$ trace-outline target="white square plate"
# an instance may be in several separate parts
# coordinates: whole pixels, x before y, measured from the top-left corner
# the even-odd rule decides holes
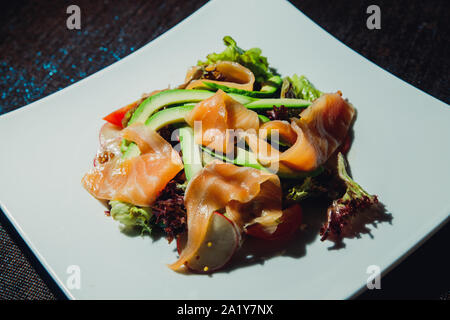
[[[48,271],[70,298],[227,299],[269,299],[348,298],[359,292],[366,284],[368,265],[376,265],[386,271],[410,252],[448,219],[450,210],[450,149],[448,143],[450,136],[450,110],[447,105],[405,83],[365,59],[332,37],[287,2],[247,0],[217,1],[209,3],[171,30],[121,61],[67,88],[23,108],[0,117],[0,196],[2,209]],[[358,117],[354,127],[355,137],[349,158],[354,178],[370,192],[376,194],[393,215],[392,224],[384,223],[372,230],[373,238],[365,235],[360,239],[347,240],[345,249],[328,251],[330,244],[316,238],[305,246],[306,253],[302,257],[280,256],[268,260],[263,264],[256,264],[209,276],[177,274],[165,266],[176,259],[174,244],[168,246],[165,240],[154,241],[149,237],[130,237],[119,232],[117,223],[103,214],[104,208],[81,187],[80,179],[90,167],[98,144],[97,136],[104,115],[149,91],[181,83],[187,68],[209,53],[223,49],[222,40],[223,35],[232,35],[243,48],[260,47],[270,63],[283,75],[304,74],[323,91],[341,90],[358,109]],[[81,289],[71,289],[67,286],[68,268],[72,265],[80,266],[81,274]]]

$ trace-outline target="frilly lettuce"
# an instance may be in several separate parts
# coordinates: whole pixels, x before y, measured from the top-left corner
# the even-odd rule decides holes
[[[225,36],[223,39],[225,45],[227,46],[223,52],[219,53],[212,53],[207,56],[207,61],[199,61],[197,65],[201,66],[215,63],[219,61],[230,61],[239,63],[252,71],[255,76],[255,80],[260,85],[274,75],[270,69],[268,63],[267,58],[261,55],[261,48],[252,48],[248,50],[244,50],[237,46],[236,42],[229,36]]]
[[[309,101],[313,101],[322,95],[322,92],[315,88],[311,82],[304,76],[299,76],[295,73],[292,77],[288,77],[284,78],[281,93],[282,98],[286,97],[287,98],[291,98],[304,99]]]
[[[142,207],[138,207],[131,204],[120,201],[113,200],[108,202],[111,207],[110,213],[113,219],[118,221],[126,227],[130,228],[137,227],[142,229],[142,232],[146,232],[151,233],[151,227],[150,222],[153,216],[150,208]]]
[[[320,230],[321,240],[329,239],[333,241],[340,242],[343,237],[351,237],[360,233],[366,231],[365,224],[369,223],[373,223],[377,220],[382,221],[384,220],[389,221],[391,217],[382,211],[376,195],[371,195],[366,191],[348,175],[346,168],[346,164],[342,153],[339,153],[337,166],[339,178],[345,183],[346,191],[342,197],[334,201],[327,211],[327,220]]]

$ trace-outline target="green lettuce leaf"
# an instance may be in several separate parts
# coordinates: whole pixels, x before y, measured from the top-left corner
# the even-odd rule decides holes
[[[313,177],[307,177],[301,185],[297,185],[289,188],[286,195],[286,199],[296,202],[300,202],[307,198],[314,197],[318,196],[327,192],[327,189],[316,181]]]
[[[304,76],[299,76],[295,73],[292,77],[288,77],[284,78],[283,84],[281,92],[282,97],[285,97],[301,99],[312,101],[316,99],[322,95],[322,92],[314,87],[314,85]]]
[[[137,227],[142,229],[142,233],[146,232],[151,233],[151,226],[150,222],[153,215],[150,208],[146,207],[138,207],[131,204],[120,201],[113,200],[108,202],[111,207],[110,213],[113,219],[118,221],[123,224],[127,228],[132,228]]]
[[[229,36],[225,36],[223,40],[226,47],[224,51],[220,53],[212,53],[207,56],[207,61],[199,61],[197,65],[201,66],[215,63],[219,61],[230,61],[239,63],[252,71],[255,76],[256,83],[261,84],[266,81],[274,75],[270,69],[268,63],[267,58],[261,55],[261,48],[252,48],[248,50],[244,50],[238,47],[234,39]]]

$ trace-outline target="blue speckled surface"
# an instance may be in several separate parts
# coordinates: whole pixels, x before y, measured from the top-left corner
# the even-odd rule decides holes
[[[0,114],[11,111],[59,90],[121,59],[134,51],[180,21],[186,16],[202,5],[206,1],[196,1],[192,3],[185,3],[173,1],[130,1],[128,5],[107,1],[88,2],[82,1],[78,3],[81,9],[81,30],[68,30],[65,22],[68,16],[65,12],[67,4],[63,2],[58,3],[47,1],[22,6],[16,2],[5,8],[0,15],[8,17],[8,23],[0,24],[0,41],[1,45],[0,66]],[[145,24],[135,18],[136,14],[140,14]]]
[[[34,52],[32,63],[33,72],[29,72],[29,68],[25,68],[19,65],[15,61],[11,62],[0,59],[0,84],[1,92],[0,113],[5,113],[23,105],[26,105],[46,95],[50,90],[54,91],[58,91],[68,85],[84,78],[94,70],[86,66],[91,65],[100,66],[107,65],[119,60],[135,50],[133,46],[129,46],[123,43],[123,38],[118,38],[119,47],[109,48],[99,44],[97,52],[93,52],[91,56],[85,56],[81,59],[72,63],[68,64],[68,60],[74,60],[69,53],[74,50],[70,45],[65,48],[59,48],[56,53],[49,56],[43,55],[41,51]],[[78,31],[76,36],[84,36],[88,35],[88,31]],[[10,101],[19,103],[11,106]]]

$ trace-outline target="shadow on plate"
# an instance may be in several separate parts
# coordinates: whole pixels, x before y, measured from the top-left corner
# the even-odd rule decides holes
[[[268,259],[278,256],[292,257],[297,259],[306,255],[307,251],[307,246],[320,237],[319,233],[322,226],[326,220],[326,213],[331,201],[327,199],[309,199],[302,202],[303,217],[302,228],[291,239],[283,241],[271,241],[248,237],[245,240],[242,246],[232,259],[229,264],[215,273],[223,272],[228,273],[240,268],[252,265],[259,264],[263,265]],[[371,229],[367,227],[370,226],[377,229],[379,222],[388,222],[392,224],[392,215],[386,211],[385,205],[379,203],[376,207],[361,213],[353,222],[354,226],[349,234],[343,239],[360,238],[362,234],[367,234],[372,238]],[[324,241],[323,244],[329,250],[337,250],[345,248],[345,244],[343,240],[336,242],[328,241]]]
[[[316,199],[314,200],[305,200],[302,204],[302,215],[303,213],[302,229],[294,235],[291,239],[282,241],[278,240],[264,240],[251,237],[247,237],[239,251],[237,251],[235,255],[227,266],[216,272],[229,272],[242,267],[258,264],[264,264],[265,261],[276,256],[288,256],[294,258],[300,258],[306,255],[307,251],[307,245],[315,241],[319,235],[319,231],[326,218],[326,210],[330,203],[328,199]]]
[[[235,254],[229,263],[224,267],[208,275],[211,276],[216,273],[229,273],[241,268],[253,265],[259,264],[263,265],[266,260],[279,256],[291,257],[296,259],[301,258],[307,254],[307,246],[313,242],[319,237],[320,230],[327,218],[327,210],[332,201],[327,198],[306,199],[302,203],[302,228],[293,237],[287,240],[265,240],[252,237],[246,236],[242,246]],[[392,215],[387,212],[385,207],[381,202],[377,206],[358,215],[358,218],[353,220],[354,227],[351,229],[344,239],[359,238],[362,234],[366,234],[373,238],[370,227],[377,228],[380,222],[387,222],[392,223]],[[153,241],[166,240],[163,232],[155,228],[151,234],[145,233],[143,235],[141,230],[121,227],[121,231],[124,235],[132,237],[143,236],[150,236]],[[323,244],[329,250],[339,250],[345,248],[345,241],[324,241]],[[180,273],[187,275],[194,275],[198,274],[183,269]],[[173,249],[175,253],[177,249]]]

